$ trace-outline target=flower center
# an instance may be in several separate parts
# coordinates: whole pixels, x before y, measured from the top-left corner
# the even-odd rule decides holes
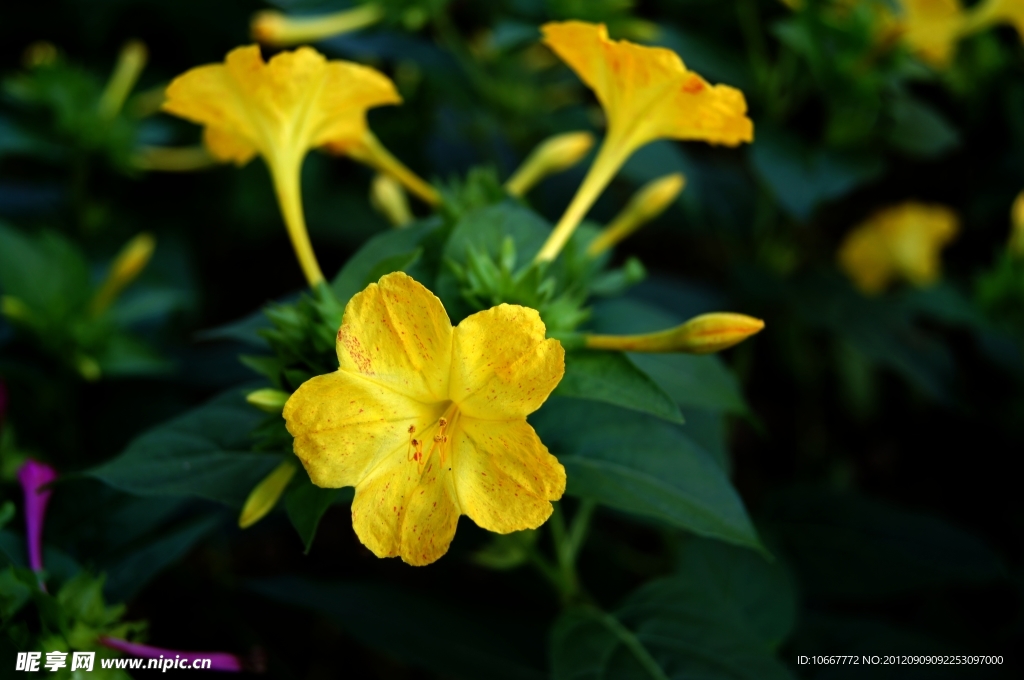
[[[410,439],[407,451],[407,461],[416,462],[420,471],[436,450],[440,458],[440,462],[443,466],[450,449],[450,443],[455,426],[460,414],[458,407],[454,402],[450,402],[443,414],[438,420],[428,426],[418,435],[416,425],[410,425],[408,431]]]

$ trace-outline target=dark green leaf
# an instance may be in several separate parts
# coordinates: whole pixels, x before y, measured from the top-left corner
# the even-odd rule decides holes
[[[809,147],[795,135],[770,129],[759,128],[757,143],[750,148],[751,160],[754,168],[785,210],[798,220],[806,221],[818,205],[845,195],[857,187],[879,176],[884,171],[884,162],[879,158],[847,152],[841,152]]]
[[[718,357],[677,354],[644,354],[634,353],[627,356],[680,405],[713,411],[746,412],[747,408],[735,378]],[[595,332],[613,334],[632,334],[663,330],[679,324],[683,320],[648,303],[629,298],[621,298],[599,302],[594,306],[593,323]]]
[[[683,423],[678,405],[657,383],[639,369],[623,353],[580,350],[567,353],[565,374],[553,394],[561,396],[602,402],[654,415],[676,423]]]
[[[317,611],[328,616],[356,640],[401,662],[427,669],[445,677],[476,679],[539,680],[544,677],[533,650],[519,641],[520,635],[538,623],[512,621],[502,615],[497,602],[471,610],[464,609],[439,593],[437,598],[427,597],[392,584],[387,585],[364,582],[342,582],[320,583],[292,578],[251,582],[250,587],[256,592],[289,605]]]
[[[544,442],[566,468],[569,494],[593,499],[611,507],[664,521],[674,526],[748,547],[760,548],[759,539],[738,495],[723,470],[712,457],[684,434],[682,428],[650,416],[606,405],[552,397],[530,420]]]
[[[234,389],[189,412],[142,435],[133,441],[120,456],[86,473],[118,489],[138,495],[197,496],[240,507],[253,487],[267,475],[281,460],[277,454],[252,453],[251,448],[251,433],[266,415],[245,402],[244,395],[247,390]]]
[[[959,143],[959,133],[937,110],[913,97],[904,94],[896,98],[892,103],[889,111],[892,121],[888,136],[888,142],[898,149],[910,155],[925,158],[934,158],[956,147]]]
[[[333,503],[344,498],[351,499],[353,492],[352,488],[338,489],[326,489],[315,486],[304,473],[300,471],[302,479],[289,490],[285,498],[285,505],[288,516],[303,542],[305,554],[309,552],[322,516]]]
[[[763,516],[765,529],[775,537],[789,555],[804,587],[813,594],[837,597],[858,598],[913,591],[950,583],[981,583],[1004,577],[1005,568],[997,556],[981,540],[934,517],[900,509],[879,501],[822,490],[798,489],[778,496],[768,503]]]

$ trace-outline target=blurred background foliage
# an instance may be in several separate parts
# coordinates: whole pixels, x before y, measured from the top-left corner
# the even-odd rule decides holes
[[[369,113],[375,134],[416,171],[471,201],[466,172],[479,166],[506,178],[538,142],[555,132],[601,129],[601,114],[590,92],[537,39],[543,21],[573,18],[606,23],[612,36],[670,48],[703,77],[742,89],[755,123],[755,143],[736,150],[658,141],[638,151],[589,216],[604,223],[647,181],[680,171],[688,183],[678,201],[627,244],[649,274],[623,298],[598,302],[590,328],[615,332],[648,331],[709,311],[731,309],[765,318],[768,330],[702,373],[657,355],[634,359],[680,406],[689,439],[648,415],[615,429],[616,408],[584,402],[530,418],[551,450],[673,451],[695,440],[727,469],[766,548],[760,552],[679,531],[669,515],[632,514],[629,497],[600,506],[579,560],[580,578],[595,601],[676,678],[869,677],[862,669],[797,667],[797,654],[928,653],[1005,654],[1004,666],[963,670],[907,666],[870,677],[1020,677],[1010,650],[1024,648],[1024,515],[1016,464],[1024,443],[1024,268],[1011,240],[1011,206],[1024,185],[1024,47],[1010,24],[970,34],[943,65],[879,31],[878,3],[807,1],[795,10],[775,0],[385,0],[380,24],[315,44],[326,55],[374,65],[392,77],[406,103]],[[46,534],[50,572],[103,571],[106,601],[128,603],[127,619],[149,621],[149,638],[180,649],[262,649],[273,677],[651,677],[596,609],[563,613],[540,575],[522,566],[530,537],[493,541],[465,520],[450,555],[423,571],[372,557],[351,534],[345,492],[317,501],[328,507],[306,556],[285,514],[300,528],[302,500],[243,533],[233,525],[242,499],[278,458],[254,452],[231,471],[234,491],[141,494],[104,462],[139,451],[196,414],[189,410],[256,377],[237,357],[261,352],[251,315],[268,301],[291,302],[305,283],[292,259],[264,165],[180,173],[148,172],[138,158],[146,146],[197,145],[196,127],[154,112],[171,77],[248,42],[251,16],[270,7],[294,14],[342,9],[345,2],[221,0],[57,0],[46,3],[6,3],[0,14],[0,292],[7,296],[0,323],[0,447],[5,499],[18,500],[13,471],[29,455],[49,461],[68,477],[57,485]],[[883,208],[912,200],[949,207],[959,225],[932,279],[862,293],[838,264],[846,236]],[[347,160],[312,153],[302,170],[309,229],[325,272],[335,273],[369,237],[391,230],[368,200],[372,172]],[[231,436],[258,427],[263,416],[240,400],[237,390],[217,399],[201,427],[219,451],[251,449]],[[121,107],[98,106],[119,53],[130,39],[144,42],[149,61]],[[528,199],[535,211],[555,221],[583,177],[585,163],[546,181]],[[118,276],[118,253],[143,231],[156,239],[152,257],[97,311],[96,296]],[[0,559],[21,565],[17,522],[0,532]],[[576,499],[563,502],[571,514],[590,511]],[[567,461],[570,478],[587,470]]]

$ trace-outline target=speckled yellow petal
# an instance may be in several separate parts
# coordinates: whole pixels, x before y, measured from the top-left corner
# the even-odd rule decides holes
[[[450,395],[465,416],[493,420],[523,419],[542,405],[564,374],[564,350],[557,340],[545,338],[545,326],[536,310],[516,305],[503,304],[465,318],[454,331]]]
[[[288,400],[283,411],[287,429],[294,437],[294,450],[315,485],[328,488],[357,485],[374,465],[392,453],[404,458],[409,447],[411,426],[423,429],[441,415],[438,408],[425,405],[358,376],[339,371],[315,377],[302,385]]]
[[[353,528],[362,543],[379,557],[401,556],[406,563],[425,566],[445,554],[454,535],[460,513],[451,480],[449,459],[441,466],[440,453],[436,451],[423,463],[412,460],[403,454],[389,456],[380,462],[357,488],[352,507]]]
[[[232,146],[216,145],[210,151],[223,160],[238,161],[242,142],[269,160],[285,155],[300,157],[307,150],[332,142],[342,143],[362,137],[366,130],[365,110],[374,106],[399,103],[400,98],[390,79],[371,68],[348,62],[327,60],[314,49],[307,47],[278,54],[264,63],[258,46],[239,47],[228,54],[224,63],[197,67],[176,78],[167,88],[164,110],[219,131],[213,139],[222,141],[225,133],[233,138]]]
[[[341,370],[358,374],[379,385],[425,403],[439,402],[447,399],[452,346],[452,327],[441,301],[426,288],[404,273],[396,272],[385,276],[353,297],[347,305],[337,339],[337,351]]]
[[[740,90],[724,85],[711,86],[697,74],[688,70],[676,53],[668,49],[642,46],[626,41],[610,41],[605,25],[574,21],[547,23],[542,28],[545,43],[558,54],[596,94],[608,118],[609,136],[626,136],[635,147],[659,138],[703,141],[733,146],[753,140],[753,123],[746,115],[746,100]]]
[[[552,512],[551,501],[560,499],[565,490],[566,478],[564,467],[548,451],[531,426],[522,420],[503,422],[479,420],[462,416],[453,438],[453,470],[455,485],[462,511],[482,528],[500,533],[536,528],[545,522]]]

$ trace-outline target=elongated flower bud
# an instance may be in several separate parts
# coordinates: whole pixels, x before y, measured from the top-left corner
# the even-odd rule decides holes
[[[1011,233],[1008,245],[1011,255],[1016,258],[1024,258],[1024,190],[1017,197],[1013,204],[1011,211]]]
[[[594,136],[588,132],[571,132],[553,136],[540,143],[507,181],[505,187],[509,194],[516,196],[523,196],[545,177],[566,170],[581,161],[592,148],[595,141]]]
[[[312,43],[361,29],[377,23],[384,17],[384,11],[379,5],[371,3],[354,8],[322,15],[293,17],[271,10],[258,12],[254,17],[251,25],[252,37],[262,44],[275,47],[281,47]]]
[[[627,336],[585,335],[585,346],[592,349],[655,353],[678,352],[694,354],[705,354],[717,352],[733,346],[762,330],[765,324],[762,320],[736,313],[710,313],[695,317],[675,328],[653,333]]]
[[[120,111],[129,94],[135,85],[148,59],[148,50],[142,42],[137,40],[132,40],[125,44],[120,53],[115,67],[99,101],[98,108],[101,117],[109,119],[115,117]]]
[[[141,272],[149,262],[155,248],[155,238],[150,234],[144,232],[131,239],[114,259],[107,276],[91,302],[91,310],[94,315],[100,314],[114,301],[124,288],[130,284]]]
[[[244,529],[256,523],[272,510],[280,498],[297,469],[296,463],[292,460],[286,460],[279,465],[252,490],[245,503],[239,518],[239,527]]]
[[[396,227],[404,227],[413,221],[406,194],[401,184],[391,176],[383,173],[377,173],[374,177],[371,184],[370,199],[371,205],[379,212],[386,217],[391,224]]]
[[[271,413],[281,413],[285,404],[290,396],[287,392],[271,388],[266,388],[251,392],[246,397],[246,401],[250,404],[264,411]]]
[[[679,173],[674,173],[647,183],[635,194],[627,205],[590,244],[587,251],[589,255],[596,256],[617,244],[633,233],[646,223],[655,219],[673,203],[685,186],[685,177]]]
[[[42,545],[42,535],[46,509],[53,491],[42,488],[57,478],[57,472],[48,465],[29,459],[19,468],[18,479],[24,492],[24,510],[26,526],[27,549],[30,569],[37,572],[43,570]]]

